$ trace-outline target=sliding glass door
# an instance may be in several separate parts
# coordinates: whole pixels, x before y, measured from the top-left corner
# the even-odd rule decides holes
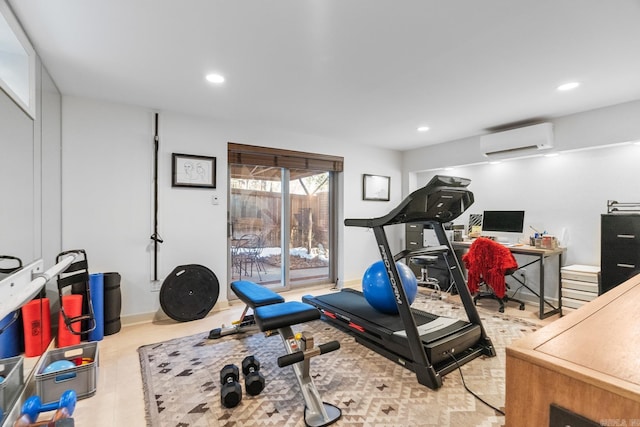
[[[283,171],[279,168],[245,165],[230,165],[230,198],[229,202],[230,240],[230,256],[231,280],[243,279],[277,287],[284,285],[282,266],[282,222],[283,198],[282,185]]]
[[[334,282],[332,240],[333,225],[331,187],[333,172],[327,171],[231,163],[229,167],[230,174],[229,223],[230,228],[229,257],[231,280],[250,280],[276,290],[293,288],[304,285]]]
[[[331,241],[330,237],[331,213],[330,184],[331,174],[327,172],[313,172],[301,170],[290,170],[289,190],[290,220],[286,231],[290,235],[289,244],[289,273],[292,286],[309,284],[330,282]]]

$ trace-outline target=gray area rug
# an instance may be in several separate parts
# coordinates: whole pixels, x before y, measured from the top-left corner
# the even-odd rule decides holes
[[[152,426],[190,427],[201,426],[304,426],[304,401],[291,367],[279,368],[275,360],[286,352],[279,335],[268,337],[259,332],[252,335],[233,335],[217,340],[207,340],[208,332],[141,347],[139,351],[147,415],[147,425]],[[324,400],[342,409],[342,417],[334,426],[473,426],[496,427],[504,425],[504,417],[479,401],[465,390],[458,370],[446,375],[439,391],[418,384],[413,373],[357,343],[353,337],[319,320],[294,327],[295,331],[305,330],[313,333],[316,345],[336,339],[342,344],[340,350],[314,358],[311,362],[311,376]],[[504,410],[505,380],[505,347],[515,340],[536,330],[538,326],[528,322],[478,308],[485,328],[497,351],[497,357],[480,357],[462,366],[462,372],[468,387],[494,406]],[[261,371],[266,379],[266,387],[259,396],[250,396],[245,393],[242,378],[243,400],[236,408],[228,409],[221,405],[219,372],[224,365],[233,363],[239,366],[246,355],[255,355],[262,363]],[[462,306],[419,295],[412,306],[432,313],[467,320]]]

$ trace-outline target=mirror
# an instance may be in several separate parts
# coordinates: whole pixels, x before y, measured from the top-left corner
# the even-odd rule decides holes
[[[5,66],[8,55],[21,55],[8,51],[16,48],[15,44],[17,39],[24,48],[25,36],[4,0],[0,1],[0,116],[0,180],[3,184],[2,198],[0,209],[0,255],[18,256],[24,267],[40,259],[45,270],[56,264],[56,255],[62,251],[61,244],[61,95],[52,79],[30,47],[25,48],[28,66],[26,74],[22,55],[22,65],[17,72],[23,76],[29,74],[27,87],[16,90],[7,87],[7,76]],[[23,366],[25,385],[29,386],[29,380],[33,380],[33,370],[40,357],[25,358]],[[52,306],[57,303],[57,286],[54,278],[46,286],[46,295],[52,302]],[[0,425],[5,426],[14,425],[11,419],[17,408],[3,408],[5,416]],[[52,307],[52,316],[56,310]]]
[[[1,119],[0,132],[0,150],[3,154],[0,159],[0,182],[3,182],[3,200],[0,206],[0,234],[2,238],[0,242],[0,254],[14,256],[22,260],[22,264],[27,264],[35,258],[35,224],[34,199],[35,192],[34,179],[34,121],[27,115],[4,93],[0,93],[0,115]]]
[[[31,117],[35,117],[35,53],[26,36],[5,2],[3,0],[0,4],[0,38],[0,81],[0,87]]]

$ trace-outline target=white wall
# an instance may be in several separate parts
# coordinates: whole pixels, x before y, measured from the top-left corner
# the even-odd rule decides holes
[[[435,174],[459,176],[471,179],[470,190],[474,192],[475,204],[454,223],[468,225],[468,215],[486,210],[525,210],[525,238],[531,231],[530,226],[559,236],[567,250],[563,261],[565,265],[576,264],[600,265],[600,215],[606,212],[607,199],[622,202],[640,202],[640,181],[637,172],[640,161],[640,145],[620,142],[640,140],[640,101],[574,115],[554,120],[556,141],[555,146],[562,153],[556,157],[536,157],[516,159],[496,164],[483,163],[444,170],[439,168],[454,165],[464,157],[465,164],[482,160],[478,138],[470,138],[454,142],[455,149],[446,153],[446,143],[404,153],[406,176],[413,176],[416,188],[425,184]],[[527,270],[527,277],[535,280],[538,271],[535,267]],[[557,296],[557,290],[548,289],[547,293]],[[425,165],[429,165],[430,171],[422,172]],[[555,278],[550,276],[549,281],[557,280],[557,273]]]
[[[392,150],[376,149],[359,146],[346,146],[340,142],[280,131],[227,123],[169,112],[160,112],[159,128],[160,144],[159,189],[159,233],[165,241],[160,247],[159,279],[163,280],[176,266],[191,263],[204,265],[214,271],[221,284],[220,302],[226,300],[227,266],[226,232],[227,168],[227,142],[232,142],[344,156],[344,171],[340,178],[340,225],[345,217],[372,217],[384,215],[401,201],[401,154]],[[122,276],[121,290],[123,298],[122,316],[129,316],[154,312],[159,309],[158,292],[151,292],[152,260],[152,246],[149,238],[153,231],[152,165],[153,157],[153,110],[68,96],[63,98],[63,249],[84,248],[87,252],[91,272],[118,271]],[[358,280],[368,265],[379,258],[372,232],[359,229],[345,229],[341,226],[339,233],[339,278],[340,282]],[[217,186],[215,190],[171,187],[171,156],[173,152],[217,157]],[[365,173],[391,176],[391,202],[362,201],[362,177]],[[400,250],[402,230],[392,229],[390,239],[393,251]],[[214,207],[210,201],[214,193],[222,203]]]
[[[549,120],[554,126],[555,143],[552,151],[557,152],[624,142],[640,139],[640,100]],[[480,135],[403,152],[403,180],[406,185],[409,180],[408,173],[423,171],[450,166],[474,164],[480,162],[487,162],[487,158],[482,153],[480,145]]]
[[[496,165],[490,164],[481,156],[478,137],[453,142],[457,148],[446,155],[446,144],[404,152],[405,175],[416,174],[415,186],[424,185],[433,174],[458,175],[472,179],[471,189],[475,197],[475,204],[458,222],[467,221],[468,214],[493,209],[526,209],[525,227],[532,226],[537,229],[545,229],[559,237],[563,237],[568,248],[566,262],[599,265],[599,215],[606,212],[606,202],[610,199],[626,202],[640,202],[640,181],[637,176],[637,165],[640,158],[640,146],[624,141],[640,141],[640,101],[555,119],[555,151],[561,154],[556,157],[541,156],[509,160]],[[455,167],[463,154],[465,163],[483,162],[471,166]],[[454,167],[444,171],[445,166]]]

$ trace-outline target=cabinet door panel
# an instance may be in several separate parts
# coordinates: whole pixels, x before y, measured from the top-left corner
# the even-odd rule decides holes
[[[640,215],[630,214],[610,214],[601,216],[601,261],[602,277],[601,292],[606,292],[637,274],[640,269]]]
[[[407,233],[412,232],[422,232],[424,226],[421,224],[407,223],[405,229]]]
[[[607,292],[617,286],[634,276],[640,272],[638,268],[622,267],[616,265],[611,266],[603,266],[602,271],[601,293]]]
[[[422,232],[407,232],[406,235],[406,243],[407,249],[414,250],[414,249],[418,249],[423,247],[423,237]]]

